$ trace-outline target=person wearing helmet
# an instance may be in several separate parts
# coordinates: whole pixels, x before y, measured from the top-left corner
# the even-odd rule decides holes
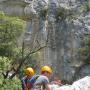
[[[41,69],[41,74],[36,80],[34,84],[32,89],[30,90],[45,90],[43,89],[47,90],[51,90],[50,86],[49,81],[50,78],[52,73],[52,69],[48,66],[43,66]]]
[[[29,87],[28,81],[34,74],[35,73],[33,69],[34,68],[29,67],[25,69],[25,75],[21,80],[22,86],[22,90],[30,90],[30,85]]]

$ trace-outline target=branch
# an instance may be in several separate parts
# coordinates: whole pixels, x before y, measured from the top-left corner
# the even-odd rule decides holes
[[[8,76],[8,73],[11,71],[7,70],[6,73],[2,72],[4,78],[5,80]]]
[[[11,75],[10,79],[11,79],[17,74],[18,74],[19,71],[21,67],[25,61],[31,54],[35,53],[40,50],[46,47],[47,46],[42,46],[44,47],[41,47],[33,51],[32,51],[25,56],[22,60],[17,69],[16,72]]]

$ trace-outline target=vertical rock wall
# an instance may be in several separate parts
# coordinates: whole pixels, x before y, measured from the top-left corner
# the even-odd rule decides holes
[[[45,41],[47,38],[46,36],[48,35],[48,47],[43,50],[43,62],[42,62],[44,65],[47,64],[52,66],[54,70],[54,74],[58,74],[62,80],[66,80],[70,82],[74,80],[74,78],[84,77],[86,75],[90,75],[90,71],[88,69],[90,66],[90,65],[83,65],[83,61],[79,60],[78,57],[79,57],[77,51],[80,46],[80,43],[86,33],[87,34],[90,30],[90,0],[30,0],[26,0],[25,4],[21,5],[25,7],[20,7],[18,2],[18,8],[16,4],[15,7],[16,7],[15,9],[10,6],[7,7],[6,3],[5,6],[0,5],[0,10],[4,10],[5,11],[9,14],[11,14],[14,12],[18,15],[20,16],[25,15],[29,23],[29,19],[30,21],[30,26],[32,21],[33,25],[32,26],[33,29],[33,32],[31,33],[36,33],[34,32],[38,31],[38,36],[37,36],[39,40],[42,45],[45,44]],[[33,36],[30,38],[32,38],[30,42],[33,43]],[[8,3],[9,5],[9,2],[10,1],[6,0]],[[19,2],[24,2],[20,0]],[[76,76],[77,74],[78,76],[78,77]],[[27,5],[26,3],[27,1]],[[14,3],[15,5],[15,2]],[[18,11],[19,10],[21,11]]]

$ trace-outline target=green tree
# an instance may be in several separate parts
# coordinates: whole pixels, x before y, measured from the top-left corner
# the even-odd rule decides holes
[[[2,57],[4,58],[0,57],[0,90],[21,90],[21,84],[20,80],[16,77],[11,80],[7,78],[6,80],[1,73],[6,70],[7,70],[7,69],[10,64],[10,60],[6,57]]]
[[[8,79],[8,76],[10,74],[13,74],[11,73],[12,71],[9,72],[9,70],[11,67],[11,62],[15,59],[13,58],[17,58],[15,57],[20,53],[21,47],[19,47],[17,41],[23,32],[24,32],[25,28],[25,21],[22,20],[17,17],[10,17],[6,15],[2,12],[0,12],[0,90],[21,90],[21,85],[20,80],[16,77],[11,80]],[[5,74],[9,74],[8,75],[7,75]]]
[[[47,46],[43,46],[39,45],[39,42],[36,48],[36,45],[35,48],[31,48],[30,46],[25,45],[25,43],[23,39],[22,38],[23,43],[19,46],[18,47],[17,41],[18,39],[25,29],[25,21],[22,20],[17,17],[10,17],[6,15],[2,12],[0,12],[0,55],[2,58],[3,63],[5,64],[4,60],[4,56],[5,57],[9,58],[7,60],[9,61],[6,61],[8,66],[8,67],[3,66],[5,65],[0,66],[4,68],[4,69],[2,73],[2,74],[5,80],[6,79],[7,79],[10,73],[13,74],[8,78],[11,79],[17,75],[18,73],[19,77],[20,77],[22,73],[21,70],[22,72],[24,68],[28,66],[32,66],[32,67],[36,68],[37,64],[38,66],[39,64],[37,60],[38,55],[38,51],[44,48],[45,47]]]
[[[24,20],[20,19],[17,17],[11,17],[6,15],[2,12],[0,12],[0,55],[2,58],[2,62],[3,60],[2,64],[3,63],[0,67],[3,67],[1,71],[5,71],[7,69],[6,73],[7,72],[8,74],[9,71],[8,70],[11,65],[10,66],[11,62],[12,62],[17,59],[20,54],[21,56],[21,46],[18,46],[18,41],[21,35],[25,30],[26,24]],[[3,72],[4,78],[7,78],[6,76],[8,76],[8,75],[5,76],[5,75]],[[8,65],[8,67],[5,67],[4,64]],[[4,57],[6,57],[8,61],[6,61]]]
[[[86,64],[90,64],[90,34],[87,34],[82,41],[81,46],[81,48],[79,50],[80,60],[81,60]]]
[[[25,21],[22,20],[17,17],[10,17],[6,15],[2,12],[0,12],[0,56],[6,56],[10,58],[14,56],[16,51],[17,45],[17,40],[23,32],[25,29]]]

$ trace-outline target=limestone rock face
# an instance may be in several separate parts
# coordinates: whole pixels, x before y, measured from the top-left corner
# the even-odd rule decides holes
[[[84,3],[90,3],[90,1],[84,2],[86,1],[82,1],[70,0],[70,2],[67,0],[50,0],[48,16],[49,28],[50,31],[51,29],[51,34],[49,41],[50,39],[51,49],[49,49],[49,53],[47,61],[51,60],[52,62],[52,63],[50,62],[55,69],[55,73],[58,74],[64,79],[68,81],[72,81],[79,72],[80,77],[86,76],[84,75],[86,74],[81,74],[83,70],[84,69],[85,69],[84,71],[90,72],[88,69],[83,68],[81,72],[81,69],[80,69],[84,63],[83,61],[78,60],[78,56],[79,57],[76,51],[77,51],[80,46],[81,40],[83,39],[84,35],[90,32],[90,11],[87,11],[83,12],[80,8]],[[75,15],[76,18],[74,19],[75,18],[69,19],[70,15],[68,14],[68,10]],[[62,14],[60,11],[60,10],[64,12]],[[89,67],[86,64],[87,68]],[[79,6],[80,4],[81,6]]]
[[[76,81],[71,85],[66,85],[60,86],[54,85],[50,86],[52,87],[52,90],[90,90],[90,76],[86,76],[88,77],[85,77],[81,79]]]
[[[18,15],[18,16],[27,18],[28,22],[30,25],[28,25],[28,32],[30,28],[30,26],[32,26],[32,30],[34,28],[33,32],[38,31],[39,31],[39,35],[38,36],[40,41],[43,41],[47,39],[47,34],[48,36],[48,47],[44,49],[43,56],[43,63],[44,65],[47,64],[52,66],[54,70],[54,74],[59,74],[59,75],[62,80],[66,80],[70,82],[77,78],[83,77],[87,75],[90,75],[90,71],[88,68],[90,67],[89,63],[88,65],[84,65],[84,62],[78,59],[79,56],[78,55],[77,51],[80,46],[81,42],[82,38],[83,40],[84,35],[90,32],[90,0],[24,0],[3,0],[5,1],[1,0],[0,3],[0,10],[2,10],[8,14],[11,15]],[[35,27],[36,26],[38,27]]]
[[[25,2],[24,2],[21,0],[0,0],[0,11],[4,11],[6,14],[14,16],[18,15],[19,16],[23,16],[24,14],[24,12]]]

